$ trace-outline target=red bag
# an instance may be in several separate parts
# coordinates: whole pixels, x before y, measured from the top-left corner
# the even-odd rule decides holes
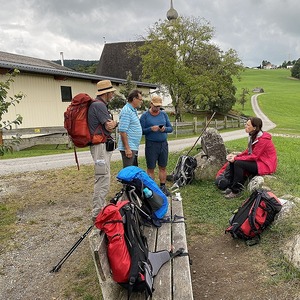
[[[230,226],[224,231],[231,234],[233,238],[240,238],[246,240],[250,240],[254,238],[259,238],[261,233],[274,221],[275,215],[281,211],[282,205],[279,199],[271,192],[263,190],[259,190],[253,192],[250,196],[234,214],[229,220]]]
[[[131,263],[131,259],[126,243],[124,232],[123,218],[120,212],[120,209],[130,202],[127,200],[125,201],[120,201],[115,204],[109,204],[103,208],[97,217],[95,222],[95,226],[99,229],[105,232],[108,240],[107,250],[107,254],[114,281],[119,283],[123,283],[128,282],[129,275]]]
[[[80,93],[73,98],[70,104],[64,114],[64,126],[68,133],[71,139],[75,146],[80,148],[85,147],[92,144],[92,137],[89,130],[87,117],[88,115],[88,110],[90,105],[94,100],[88,94]]]

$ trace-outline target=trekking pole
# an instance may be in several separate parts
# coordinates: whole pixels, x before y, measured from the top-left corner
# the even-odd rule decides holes
[[[94,225],[91,225],[88,229],[80,238],[72,247],[66,254],[59,262],[58,264],[51,269],[50,273],[54,272],[58,272],[60,269],[62,265],[67,259],[74,251],[79,245],[92,229]]]
[[[215,111],[205,126],[202,130],[199,136],[196,141],[192,147],[188,152],[187,155],[189,155],[189,154],[194,148],[201,137],[205,131],[212,120],[216,113]]]

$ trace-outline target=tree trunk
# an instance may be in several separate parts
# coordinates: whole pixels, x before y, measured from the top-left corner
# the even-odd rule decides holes
[[[3,145],[3,131],[4,130],[0,129],[0,145]]]

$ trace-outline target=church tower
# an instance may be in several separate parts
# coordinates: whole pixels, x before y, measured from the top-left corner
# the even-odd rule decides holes
[[[169,21],[176,20],[178,18],[178,14],[177,12],[173,7],[173,0],[171,0],[171,7],[168,11],[167,14],[167,18]]]

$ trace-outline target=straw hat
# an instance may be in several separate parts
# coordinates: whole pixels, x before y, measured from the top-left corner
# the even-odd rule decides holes
[[[102,80],[97,83],[97,91],[96,95],[101,95],[107,93],[116,91],[115,87],[114,89],[110,80]]]
[[[154,106],[162,106],[162,98],[158,96],[154,96],[151,100],[151,104]]]

